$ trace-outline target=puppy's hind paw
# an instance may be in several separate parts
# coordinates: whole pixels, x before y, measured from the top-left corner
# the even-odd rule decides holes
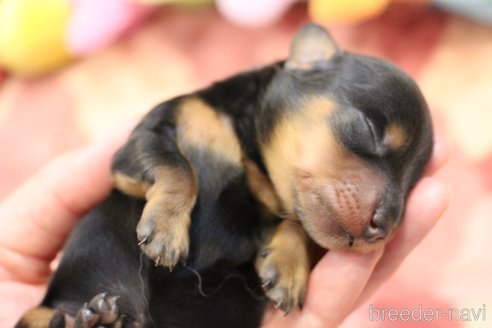
[[[110,327],[117,327],[117,323],[120,322],[121,316],[119,312],[119,308],[117,302],[118,296],[110,296],[106,293],[100,293],[91,299],[89,303],[85,303],[77,313],[75,319],[74,328],[89,328],[101,326]]]

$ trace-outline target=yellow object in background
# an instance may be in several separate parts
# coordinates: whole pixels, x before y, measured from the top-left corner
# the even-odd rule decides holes
[[[324,23],[328,22],[333,23],[341,23],[345,24],[356,23],[372,17],[375,17],[383,11],[392,0],[309,0],[308,5],[310,18],[314,21],[320,23]]]
[[[65,34],[70,12],[70,0],[0,0],[0,66],[16,74],[27,76],[33,76],[47,72],[60,66],[69,60],[70,56],[66,48]]]

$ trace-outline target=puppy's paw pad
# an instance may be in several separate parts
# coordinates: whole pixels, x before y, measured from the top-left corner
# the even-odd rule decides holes
[[[110,296],[106,293],[100,293],[91,299],[89,303],[85,303],[83,306],[78,312],[75,319],[75,327],[94,327],[102,325],[111,325],[116,323],[120,317],[119,308],[117,302],[118,296]]]
[[[298,306],[302,307],[307,283],[307,278],[309,269],[304,261],[299,261],[290,254],[284,251],[266,250],[261,252],[257,267],[258,271],[264,291],[268,298],[272,301],[276,308],[280,309],[287,315],[293,309]]]

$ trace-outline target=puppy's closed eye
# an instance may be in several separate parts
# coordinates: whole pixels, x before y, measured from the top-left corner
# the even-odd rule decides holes
[[[338,136],[347,148],[357,154],[364,156],[381,156],[383,151],[382,142],[382,136],[375,123],[363,113],[355,108],[350,107],[336,112],[333,116],[330,121],[335,130],[338,130]]]

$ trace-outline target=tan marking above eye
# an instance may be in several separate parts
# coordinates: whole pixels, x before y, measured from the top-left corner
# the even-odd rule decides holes
[[[386,127],[384,134],[383,144],[392,150],[397,150],[405,145],[408,139],[408,136],[405,130],[400,126],[396,124],[391,124]]]
[[[177,139],[180,149],[185,152],[189,147],[197,147],[208,150],[220,156],[229,162],[240,164],[241,158],[241,148],[239,142],[233,128],[232,123],[228,117],[216,111],[197,97],[190,97],[183,100],[180,106],[177,118]]]

